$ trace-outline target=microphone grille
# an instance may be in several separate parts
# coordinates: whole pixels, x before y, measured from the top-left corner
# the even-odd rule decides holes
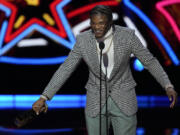
[[[99,45],[100,50],[104,49],[105,45],[104,42],[100,42]]]

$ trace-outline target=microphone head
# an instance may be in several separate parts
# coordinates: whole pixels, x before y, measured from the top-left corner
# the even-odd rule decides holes
[[[100,50],[103,50],[105,46],[104,42],[100,42],[99,45]]]

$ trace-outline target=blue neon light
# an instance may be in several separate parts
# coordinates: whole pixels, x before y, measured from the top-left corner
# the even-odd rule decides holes
[[[45,133],[43,134],[50,133],[48,134],[53,133],[61,133],[59,134],[66,132],[73,132],[73,129],[75,132],[75,129],[71,128],[57,129],[10,129],[2,127],[0,127],[0,133],[4,133],[8,134],[8,133],[12,134],[16,134],[20,135],[23,134],[21,135],[28,134],[40,134]],[[141,127],[138,127],[136,131],[136,134],[139,135],[145,135],[145,133],[146,129]],[[173,132],[171,135],[178,135],[179,131],[180,130],[176,128],[172,128]]]
[[[1,4],[0,5],[0,10],[4,11],[7,18],[8,17],[9,17],[11,13],[11,10],[5,6]]]
[[[10,129],[2,127],[0,127],[0,133],[3,133],[1,132],[6,133],[16,134],[20,135],[18,134],[24,134],[22,135],[27,134],[40,134],[40,133],[42,134],[43,133],[45,134],[50,133],[48,134],[53,133],[58,133],[69,132],[73,132],[73,129],[75,132],[75,129],[71,128],[59,129]],[[136,133],[138,135],[144,135],[145,128],[137,128]],[[174,135],[178,135],[176,134],[171,134]]]
[[[4,38],[8,24],[7,20],[6,22],[5,20],[2,24],[1,30],[0,33],[0,48],[1,48],[3,44]]]
[[[137,59],[135,59],[133,66],[135,70],[140,71],[142,71],[144,68],[140,61]]]
[[[139,135],[145,135],[145,129],[143,128],[139,128],[136,130],[136,134]]]
[[[129,8],[141,18],[144,22],[152,31],[157,37],[165,49],[171,59],[175,65],[179,65],[180,61],[179,63],[179,60],[170,46],[170,45],[164,37],[159,30],[149,18],[138,8],[132,3],[131,4],[130,0],[123,0],[124,4]]]
[[[179,135],[180,132],[178,128],[174,128],[171,135]]]
[[[52,58],[40,58],[42,59],[36,58],[32,59],[28,58],[18,58],[5,56],[1,56],[3,57],[0,57],[0,62],[3,62],[4,63],[8,61],[8,63],[13,64],[21,65],[23,63],[25,65],[42,65],[46,63],[46,65],[56,64],[63,63],[67,57],[67,56],[56,57]]]
[[[73,49],[72,48],[75,43],[75,39],[73,35],[67,20],[62,10],[65,5],[71,1],[72,0],[64,0],[57,5],[56,9],[59,16],[60,17],[68,36],[69,41],[66,40],[62,38],[48,30],[37,24],[34,24],[32,25],[15,38],[11,41],[5,45],[4,46],[3,48],[0,48],[0,55],[2,55],[9,50],[14,46],[21,40],[30,33],[34,30],[36,30],[40,32],[58,42],[69,49]],[[58,57],[47,59],[41,59],[33,58],[35,59],[29,58],[23,58],[23,61],[20,60],[22,60],[21,58],[11,59],[6,57],[2,62],[0,58],[0,62],[13,63],[17,63],[17,61],[19,61],[18,64],[31,64],[35,63],[37,65],[41,65],[54,64],[61,63],[63,62],[58,60],[60,59],[64,59],[64,57],[62,58],[63,57],[56,58]],[[0,28],[4,30],[4,32],[2,33],[0,33],[0,39],[4,39],[5,34],[4,34],[7,29],[8,28],[3,25],[3,28]],[[3,8],[3,11],[4,9],[6,13],[8,12],[7,9],[11,10],[7,7],[8,8]],[[40,61],[43,60],[42,62],[38,63],[36,62],[39,61]],[[0,41],[0,42],[0,43],[4,41]],[[2,8],[0,8],[1,11]],[[7,61],[10,60],[12,61]],[[52,60],[54,61],[49,61]],[[7,23],[6,25],[8,25]],[[3,23],[4,25],[4,22]]]
[[[29,27],[30,29],[29,31],[23,32],[21,36],[20,35],[17,37],[12,41],[6,45],[1,49],[0,50],[0,55],[4,54],[7,51],[11,48],[18,42],[26,36],[33,30],[36,29],[38,30],[47,36],[59,42],[66,47],[70,49],[72,49],[73,46],[75,42],[75,39],[73,35],[70,27],[62,9],[65,5],[71,1],[72,0],[64,0],[56,6],[56,9],[58,14],[61,19],[70,41],[67,41],[53,33],[49,31],[38,25],[33,25]],[[179,65],[179,61],[169,44],[163,36],[158,29],[145,14],[134,5],[128,0],[124,0],[125,5],[128,7],[140,17],[154,33],[158,38],[166,50],[175,65]],[[19,61],[18,64],[27,64],[28,64],[29,61],[31,65],[33,63],[39,64],[33,61],[36,61],[36,58],[32,59],[24,58],[28,61],[24,63],[20,61],[22,60],[20,58]],[[0,10],[3,10],[8,16],[11,12],[11,10],[7,7],[6,7],[1,4],[0,6]],[[51,64],[56,64],[60,62],[55,59],[53,62],[47,61],[44,59],[45,60],[38,65],[42,65]],[[1,62],[4,62],[9,63],[8,59],[3,59],[5,60]],[[3,33],[0,33],[0,38],[4,37]],[[143,67],[138,67],[138,65],[137,64],[138,69],[140,69]],[[10,63],[17,63],[15,62],[11,61]],[[19,58],[16,58],[16,62],[18,59]],[[2,40],[0,43],[3,42]],[[2,26],[4,27],[6,26]],[[5,29],[7,28],[3,28]],[[60,56],[59,58],[61,58]]]
[[[70,40],[73,44],[72,44],[70,49],[72,49],[73,46],[75,42],[76,42],[73,33],[72,35],[71,27],[70,27],[68,22],[63,11],[64,10],[59,10],[61,9],[72,0],[65,0],[67,1],[62,1],[61,5],[59,5],[61,4],[57,5],[56,10],[59,11],[58,14],[62,21],[64,27],[67,31],[67,34]]]
[[[0,109],[25,109],[32,108],[32,104],[39,98],[39,95],[0,95]],[[55,95],[53,99],[51,101],[47,101],[48,106],[52,109],[63,108],[84,108],[86,103],[86,96],[84,95]],[[163,107],[169,107],[170,104],[167,96],[137,96],[137,99],[139,108],[146,108]],[[179,106],[179,104],[176,105]]]
[[[31,134],[46,133],[58,133],[67,132],[71,132],[74,130],[72,128],[58,129],[10,129],[2,127],[0,127],[0,132],[10,133],[19,134],[17,135],[21,134],[25,135],[23,134]]]

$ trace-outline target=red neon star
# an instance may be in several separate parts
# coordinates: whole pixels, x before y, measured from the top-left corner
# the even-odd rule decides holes
[[[16,37],[26,29],[30,26],[34,24],[36,24],[40,25],[45,28],[51,31],[57,35],[58,35],[63,38],[65,38],[67,36],[65,30],[61,21],[57,13],[56,9],[56,5],[63,1],[61,0],[56,0],[49,4],[50,12],[52,15],[54,21],[55,21],[57,28],[51,26],[47,24],[44,20],[40,20],[39,18],[35,17],[33,17],[26,21],[26,23],[22,24],[22,26],[13,32],[13,26],[16,20],[14,19],[18,18],[18,7],[14,4],[9,2],[3,1],[5,0],[0,0],[0,4],[1,3],[11,9],[11,15],[10,17],[8,26],[5,38],[5,42],[9,42],[10,41]],[[40,8],[39,10],[41,10]],[[36,16],[35,14],[34,16]]]

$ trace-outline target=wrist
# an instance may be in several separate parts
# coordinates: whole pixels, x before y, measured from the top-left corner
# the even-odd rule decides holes
[[[165,90],[172,89],[174,89],[174,86],[170,84],[169,84],[165,86]]]
[[[40,99],[44,100],[45,101],[49,99],[45,96],[43,95],[40,95]]]

